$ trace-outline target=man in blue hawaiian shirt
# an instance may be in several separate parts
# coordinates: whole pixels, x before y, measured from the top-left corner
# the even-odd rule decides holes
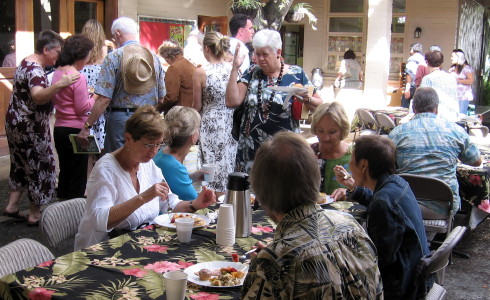
[[[99,96],[96,100],[84,128],[79,132],[79,137],[86,138],[89,134],[89,130],[102,113],[107,109],[108,113],[106,121],[106,135],[104,149],[105,153],[112,152],[124,145],[124,134],[125,122],[139,106],[148,105],[156,105],[163,100],[165,94],[164,71],[157,56],[137,42],[137,25],[135,21],[127,17],[120,17],[113,22],[111,30],[117,49],[108,54],[102,65],[94,92]]]
[[[456,167],[459,160],[465,164],[476,166],[481,164],[480,152],[462,127],[453,122],[437,117],[439,101],[437,92],[432,87],[419,87],[415,93],[413,101],[414,118],[409,122],[396,127],[388,136],[394,142],[396,149],[397,173],[408,173],[435,177],[445,182],[451,187],[454,196],[453,213],[457,212],[460,207],[459,187],[456,176]]]

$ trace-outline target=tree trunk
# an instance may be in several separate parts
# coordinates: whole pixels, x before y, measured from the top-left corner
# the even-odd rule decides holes
[[[265,28],[273,29],[274,30],[279,31],[285,16],[293,3],[293,0],[269,0],[259,13],[259,16],[261,16],[260,29]]]
[[[268,0],[264,7],[260,8],[255,18],[254,23],[260,29],[267,28],[279,31],[280,27],[294,0]],[[238,2],[238,0],[234,0],[234,3]]]

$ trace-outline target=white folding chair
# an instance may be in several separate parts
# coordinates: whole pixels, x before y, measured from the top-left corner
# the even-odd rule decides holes
[[[376,113],[375,115],[375,119],[377,123],[378,127],[378,129],[377,133],[380,134],[387,134],[393,130],[396,126],[395,122],[387,115],[383,113]]]
[[[487,136],[489,132],[489,128],[485,126],[481,125],[476,125],[474,126],[470,126],[468,127],[469,135],[472,136],[485,137]]]
[[[359,131],[359,135],[364,135],[377,134],[377,130],[375,130],[377,127],[377,123],[372,113],[365,109],[357,109],[356,113],[361,123],[361,127]],[[355,140],[357,132],[357,130],[354,135],[354,140]]]

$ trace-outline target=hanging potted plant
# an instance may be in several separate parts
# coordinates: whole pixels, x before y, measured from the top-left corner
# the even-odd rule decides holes
[[[317,19],[314,14],[314,12],[311,5],[307,3],[298,3],[294,5],[293,5],[288,12],[285,17],[285,21],[292,23],[297,23],[303,20],[303,19],[306,14],[307,18],[308,16],[309,22],[314,30],[316,30],[316,26]]]
[[[231,1],[230,10],[231,10],[233,14],[241,14],[246,15],[252,18],[253,19],[256,17],[258,10],[264,6],[264,4],[257,0],[233,0]]]

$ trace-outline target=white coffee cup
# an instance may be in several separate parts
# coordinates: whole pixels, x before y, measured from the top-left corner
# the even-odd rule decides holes
[[[204,164],[202,167],[202,169],[208,172],[207,174],[204,174],[204,181],[208,182],[212,182],[214,181],[214,177],[216,169],[216,165],[212,164]]]
[[[185,298],[185,294],[187,285],[187,279],[188,275],[182,271],[170,271],[163,274],[165,284],[166,296],[167,300],[182,300]]]
[[[178,240],[182,243],[186,243],[190,242],[194,223],[194,219],[190,218],[179,218],[175,220],[175,224],[178,237]]]

